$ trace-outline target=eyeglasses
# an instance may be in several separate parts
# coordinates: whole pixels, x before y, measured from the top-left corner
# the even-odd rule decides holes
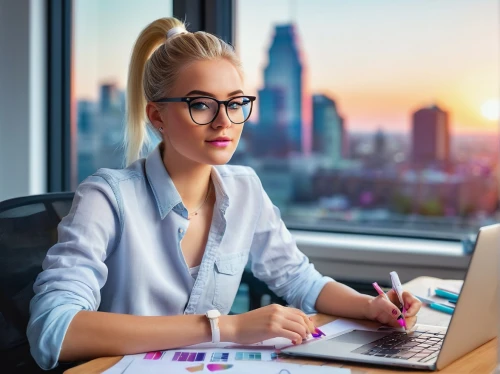
[[[248,120],[252,111],[253,101],[257,98],[254,96],[238,96],[225,101],[221,101],[211,97],[205,96],[198,96],[194,97],[162,98],[153,102],[155,103],[176,102],[185,102],[188,106],[191,118],[197,125],[207,125],[213,122],[219,113],[221,103],[225,105],[226,113],[230,121],[235,124],[241,124]]]

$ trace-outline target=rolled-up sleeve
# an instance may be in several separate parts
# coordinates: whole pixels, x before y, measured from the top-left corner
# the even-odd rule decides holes
[[[62,343],[69,325],[75,314],[82,310],[97,310],[100,303],[100,291],[107,279],[108,272],[104,261],[114,245],[120,230],[118,211],[112,189],[104,179],[98,176],[90,176],[77,189],[70,212],[61,222],[58,227],[58,241],[48,252],[42,264],[43,271],[39,274],[34,284],[35,295],[30,304],[30,318],[27,329],[27,334],[32,356],[42,369],[51,369],[57,365]]]
[[[261,187],[262,195],[260,216],[256,228],[250,251],[251,267],[253,274],[259,279],[265,282],[274,293],[283,298],[291,305],[301,309],[307,313],[314,313],[316,301],[324,285],[334,279],[321,275],[309,261],[308,257],[299,250],[294,239],[282,221],[279,209],[273,205],[265,191]]]

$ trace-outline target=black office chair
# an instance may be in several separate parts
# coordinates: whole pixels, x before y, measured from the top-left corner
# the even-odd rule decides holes
[[[26,336],[26,330],[29,317],[29,303],[33,295],[33,282],[42,269],[41,264],[49,248],[57,242],[57,227],[62,218],[67,215],[71,207],[74,193],[66,193],[54,193],[10,199],[0,203],[0,372],[5,373],[61,373],[76,364],[60,364],[56,369],[47,372],[40,369],[31,356]]]

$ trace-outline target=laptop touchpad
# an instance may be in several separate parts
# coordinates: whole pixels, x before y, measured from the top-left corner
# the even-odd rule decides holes
[[[357,330],[352,330],[354,331],[339,336],[328,340],[333,343],[345,343],[361,345],[367,344],[378,339],[382,338],[391,332],[380,332]]]

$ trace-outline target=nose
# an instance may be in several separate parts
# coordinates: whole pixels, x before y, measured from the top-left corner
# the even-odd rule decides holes
[[[231,127],[232,123],[229,119],[225,109],[226,109],[224,104],[222,103],[220,104],[219,105],[219,111],[216,117],[212,122],[211,125],[213,129],[226,128]]]

